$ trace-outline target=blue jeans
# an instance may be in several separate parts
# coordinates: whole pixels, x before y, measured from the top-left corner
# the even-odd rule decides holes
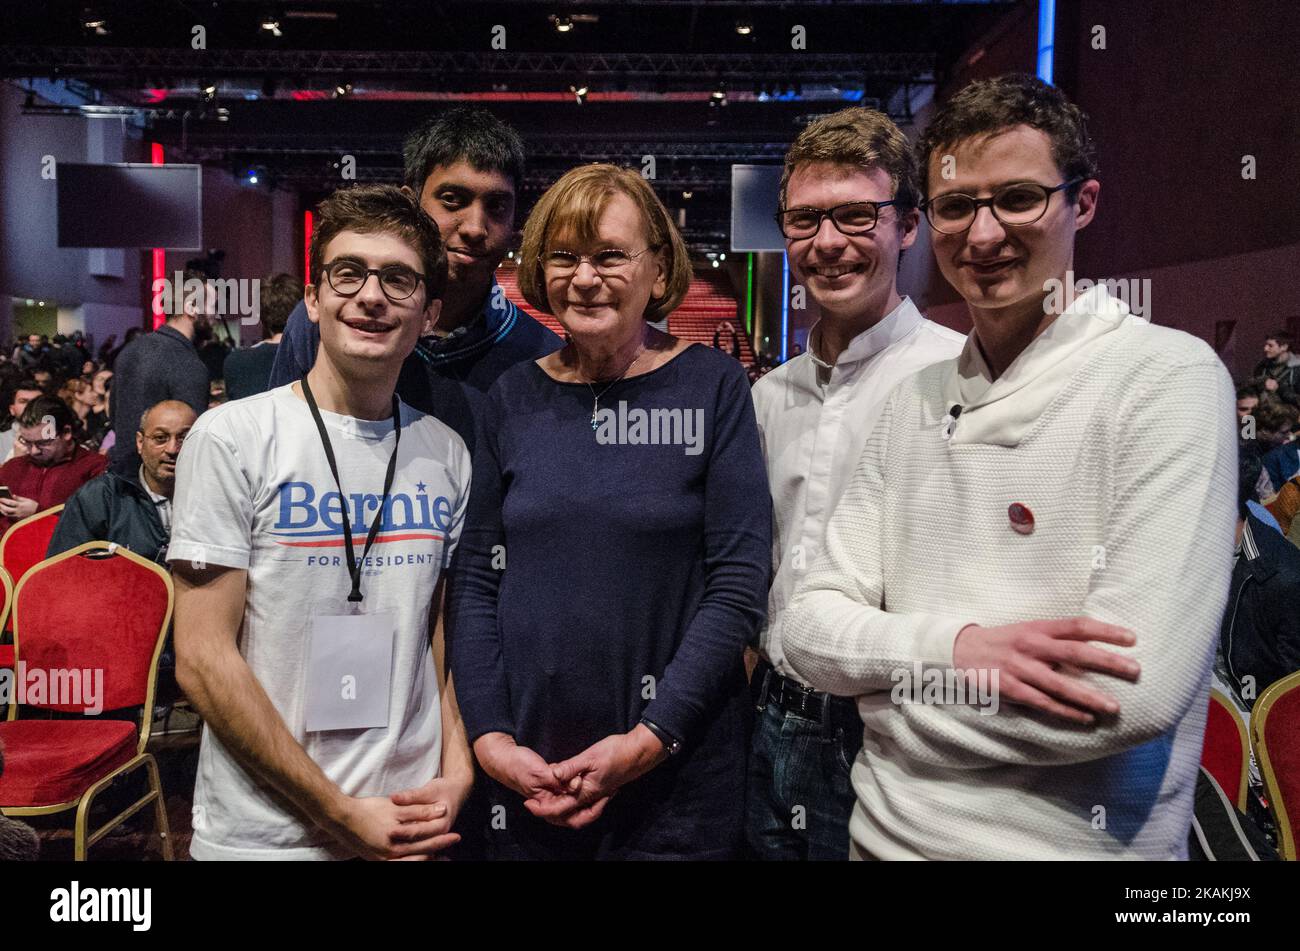
[[[847,861],[849,856],[849,820],[856,798],[849,779],[850,769],[862,745],[863,727],[852,699],[831,698],[822,722],[781,711],[776,702],[767,702],[759,711],[755,723],[746,789],[746,837],[752,853],[761,860],[792,861]],[[761,666],[754,678],[760,685],[765,673]]]

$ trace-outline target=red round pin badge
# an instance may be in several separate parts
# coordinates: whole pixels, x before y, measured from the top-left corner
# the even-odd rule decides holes
[[[1007,510],[1012,529],[1021,534],[1029,534],[1034,531],[1035,523],[1033,514],[1028,507],[1020,503],[1012,503]]]

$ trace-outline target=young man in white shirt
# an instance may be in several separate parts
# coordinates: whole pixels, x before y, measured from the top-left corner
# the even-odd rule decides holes
[[[778,218],[794,275],[820,310],[820,319],[809,333],[809,349],[757,381],[752,391],[763,440],[774,510],[774,577],[754,682],[760,712],[753,741],[747,787],[747,838],[755,855],[770,860],[847,860],[849,853],[848,820],[855,800],[848,773],[863,738],[854,700],[811,689],[788,667],[781,644],[782,617],[797,581],[818,555],[826,523],[847,484],[888,392],[902,379],[929,364],[958,355],[964,337],[923,318],[910,299],[900,296],[896,282],[900,254],[914,243],[919,222],[915,161],[905,136],[887,116],[870,109],[850,108],[817,119],[802,131],[786,156]]]
[[[851,776],[858,800],[850,825],[854,857],[954,859],[1185,858],[1217,630],[1229,584],[1235,515],[1236,448],[1230,376],[1205,342],[1136,317],[1102,285],[1073,300],[1074,237],[1094,217],[1100,185],[1082,114],[1059,91],[1031,77],[1011,76],[970,84],[939,109],[918,145],[937,266],[969,305],[975,328],[959,358],[924,369],[893,391],[827,531],[824,553],[797,591],[783,630],[787,658],[817,688],[857,695],[866,734]]]
[[[449,830],[472,782],[470,754],[451,683],[444,672],[441,624],[442,570],[456,542],[470,486],[470,461],[463,441],[445,425],[395,397],[395,380],[418,338],[437,315],[447,262],[436,226],[410,196],[389,185],[342,189],[322,204],[311,250],[311,284],[305,292],[310,318],[321,330],[318,357],[302,380],[206,412],[192,429],[179,456],[170,557],[175,573],[178,680],[205,720],[195,794],[193,856],[200,859],[429,858],[458,840]]]

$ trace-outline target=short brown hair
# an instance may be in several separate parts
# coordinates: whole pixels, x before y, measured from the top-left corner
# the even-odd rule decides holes
[[[421,258],[426,288],[426,302],[441,297],[446,282],[447,268],[446,253],[436,224],[409,194],[392,185],[358,185],[338,189],[318,206],[318,219],[312,238],[310,250],[311,284],[319,286],[322,274],[324,249],[333,238],[345,231],[394,234],[411,244]]]
[[[613,196],[620,193],[629,197],[641,211],[650,249],[665,253],[667,274],[665,295],[648,302],[644,318],[654,322],[670,314],[684,299],[691,280],[691,268],[687,248],[662,203],[639,172],[598,162],[571,169],[549,188],[534,207],[524,227],[518,274],[519,289],[529,304],[545,313],[552,313],[545,291],[542,261],[547,242],[553,234],[571,231],[579,241],[587,243],[595,240],[599,219]]]
[[[259,296],[260,321],[264,335],[268,338],[284,331],[290,316],[297,304],[303,297],[303,288],[301,282],[288,273],[281,273],[262,279]]]
[[[916,163],[910,144],[900,129],[889,117],[878,111],[862,107],[850,107],[818,118],[806,126],[795,139],[786,155],[780,185],[780,203],[785,206],[789,179],[799,165],[811,162],[824,162],[881,169],[889,175],[893,189],[892,197],[901,203],[895,208],[901,212],[915,208],[918,200]]]
[[[1043,132],[1049,137],[1055,162],[1067,181],[1096,178],[1099,173],[1094,147],[1086,131],[1086,115],[1056,87],[1026,74],[1011,74],[991,79],[971,82],[938,109],[916,145],[923,194],[928,195],[929,160],[936,149],[949,148],[964,139],[1001,132],[1018,125],[1025,125]],[[1077,199],[1079,184],[1067,190],[1069,201]]]

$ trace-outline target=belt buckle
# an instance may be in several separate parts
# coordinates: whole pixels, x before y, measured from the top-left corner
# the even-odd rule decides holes
[[[816,720],[821,718],[818,716],[813,716],[810,708],[816,699],[816,691],[811,687],[796,683],[794,684],[798,701],[795,705],[797,708],[796,712],[800,713],[805,719]]]

